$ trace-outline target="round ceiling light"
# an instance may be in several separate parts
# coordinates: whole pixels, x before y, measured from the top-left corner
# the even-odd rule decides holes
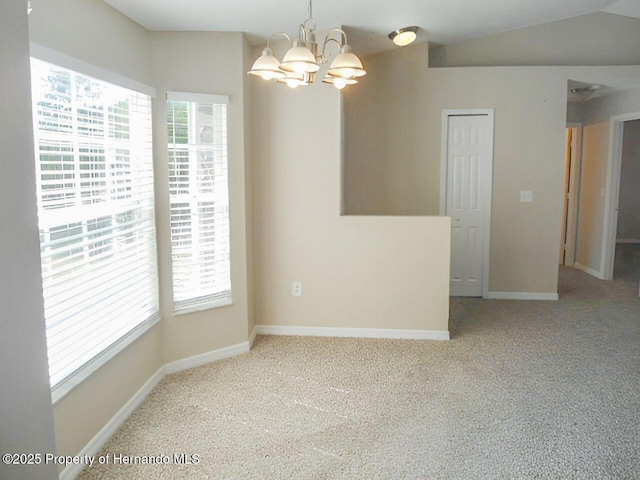
[[[411,26],[395,30],[387,35],[396,45],[401,46],[406,46],[414,42],[417,36],[418,26]]]

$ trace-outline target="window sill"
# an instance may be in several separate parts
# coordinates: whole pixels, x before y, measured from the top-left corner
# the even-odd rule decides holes
[[[157,313],[139,325],[102,352],[93,358],[82,367],[60,382],[51,389],[53,406],[73,389],[131,344],[152,328],[160,319],[160,315]]]
[[[232,298],[229,294],[229,296],[199,304],[186,306],[179,308],[174,308],[174,316],[180,316],[207,310],[225,307],[234,305],[233,304]]]

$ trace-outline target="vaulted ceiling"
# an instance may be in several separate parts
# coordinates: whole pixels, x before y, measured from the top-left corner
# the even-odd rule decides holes
[[[422,39],[443,44],[449,44],[486,35],[601,11],[640,18],[640,0],[395,0],[314,0],[313,13],[319,30],[342,26],[366,32],[371,36],[385,36],[392,30],[411,25],[419,25]],[[272,32],[283,31],[295,35],[299,24],[308,17],[308,0],[103,0],[149,30],[198,31],[244,31],[252,44],[261,44]]]

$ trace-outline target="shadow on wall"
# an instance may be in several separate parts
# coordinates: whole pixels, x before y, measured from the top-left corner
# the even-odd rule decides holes
[[[439,197],[427,183],[431,175],[438,179],[440,158],[434,160],[433,165],[425,164],[426,152],[426,142],[423,130],[426,122],[428,43],[423,43],[369,55],[362,59],[368,74],[360,79],[359,84],[343,90],[343,109],[344,129],[343,133],[344,167],[343,183],[344,195],[342,213],[346,215],[438,215]],[[422,171],[424,175],[416,176],[415,171]]]

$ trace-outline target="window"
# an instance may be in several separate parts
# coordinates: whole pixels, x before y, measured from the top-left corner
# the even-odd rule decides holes
[[[222,96],[175,93],[169,93],[167,107],[170,208],[174,309],[178,313],[182,313],[231,304],[227,136],[227,98]]]
[[[50,375],[55,401],[57,388],[66,391],[109,358],[109,354],[158,319],[158,299],[151,136],[151,102],[149,96],[129,90],[40,61],[32,59],[32,84],[41,260]]]

